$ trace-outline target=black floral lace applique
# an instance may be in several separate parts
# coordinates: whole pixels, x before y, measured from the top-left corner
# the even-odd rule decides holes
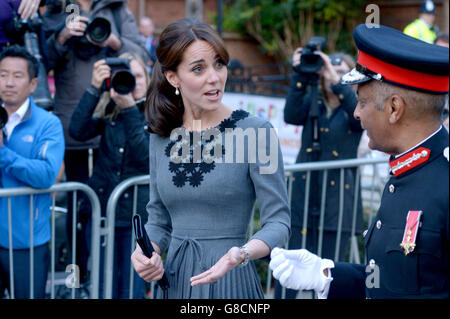
[[[206,162],[202,160],[200,163],[194,163],[193,158],[194,147],[192,142],[193,140],[193,132],[189,132],[191,142],[189,146],[190,152],[189,158],[182,158],[182,149],[178,149],[178,155],[181,159],[180,163],[176,163],[172,161],[169,161],[169,171],[173,174],[172,181],[176,187],[183,187],[188,183],[193,187],[198,187],[204,179],[204,175],[214,170],[216,166],[214,160],[209,160]],[[249,113],[243,110],[235,110],[229,118],[223,120],[216,128],[223,134],[227,128],[235,129],[238,121],[249,116]],[[178,140],[169,142],[165,150],[165,155],[170,158],[172,147],[183,138],[180,136]],[[203,148],[214,140],[214,135],[210,138],[200,144],[201,150],[201,154],[203,154]],[[220,155],[214,154],[214,148],[211,150],[209,158],[214,159],[214,156],[223,156],[225,152],[224,146],[222,144],[222,151]],[[208,133],[208,129],[204,132]]]

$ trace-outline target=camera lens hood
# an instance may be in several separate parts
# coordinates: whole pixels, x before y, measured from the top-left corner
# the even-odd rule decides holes
[[[91,20],[86,29],[86,32],[89,36],[92,41],[96,43],[101,43],[107,40],[109,36],[111,33],[111,25],[109,21],[104,18],[100,17],[96,17]]]
[[[111,81],[111,85],[117,93],[122,94],[120,95],[125,95],[130,93],[135,89],[136,83],[134,75],[130,72],[126,70],[121,70],[119,71],[118,71],[112,76]]]

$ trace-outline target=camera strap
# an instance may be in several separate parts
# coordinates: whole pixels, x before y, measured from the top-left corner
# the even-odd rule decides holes
[[[119,36],[121,36],[121,24],[120,13],[119,11],[121,7],[122,5],[123,7],[123,3],[113,3],[115,4],[111,4],[110,7],[111,8],[114,20]],[[150,54],[145,47],[145,45],[143,46],[142,44],[136,43],[139,47],[141,47],[146,56],[141,58],[143,58],[149,60],[151,60]],[[148,61],[144,61],[145,63]]]
[[[110,8],[111,7],[114,20],[119,36],[121,36],[121,26],[120,11],[119,13],[120,7],[124,4],[122,3],[113,3],[115,4],[111,4]]]

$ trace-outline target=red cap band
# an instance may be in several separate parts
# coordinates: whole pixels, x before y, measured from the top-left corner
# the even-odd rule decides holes
[[[449,76],[444,76],[429,74],[411,70],[387,63],[367,54],[360,50],[358,58],[358,63],[364,66],[368,69],[376,73],[379,73],[388,81],[415,88],[436,92],[447,93],[449,90]]]

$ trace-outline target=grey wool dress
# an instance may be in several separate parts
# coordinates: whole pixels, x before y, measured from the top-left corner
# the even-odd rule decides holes
[[[190,132],[182,128],[176,129],[181,133],[178,137],[162,138],[154,134],[150,135],[150,200],[147,206],[148,221],[145,227],[151,240],[157,243],[163,252],[167,252],[164,268],[170,285],[167,297],[176,299],[201,298],[211,299],[244,298],[264,298],[259,276],[252,261],[245,266],[237,266],[215,283],[191,287],[190,278],[209,269],[233,246],[240,247],[247,242],[246,235],[255,199],[260,210],[262,228],[250,238],[264,241],[271,248],[284,246],[290,235],[290,216],[282,157],[277,138],[275,148],[270,143],[270,133],[273,129],[270,123],[241,110],[236,110],[216,127],[202,132]],[[228,133],[249,133],[249,138],[230,144],[225,142]],[[199,140],[198,135],[207,136],[213,131],[220,134]],[[276,159],[276,169],[264,171],[263,167],[273,166]],[[226,155],[231,149],[234,153],[232,161]],[[198,161],[198,150],[202,151],[203,157]],[[188,152],[183,152],[181,145],[188,146]],[[263,152],[270,157],[270,161],[263,157]],[[240,153],[244,154],[243,160],[238,158]],[[211,145],[220,145],[213,149]],[[162,296],[160,289],[158,297]]]

